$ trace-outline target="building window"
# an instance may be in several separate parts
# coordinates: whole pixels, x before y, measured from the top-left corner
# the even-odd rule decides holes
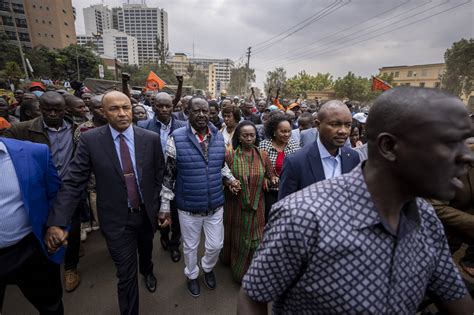
[[[394,77],[397,77],[395,78],[399,77],[399,71],[397,71],[394,73]]]
[[[393,88],[394,87],[398,86],[398,83],[392,83]]]
[[[428,71],[429,70],[425,69],[421,71],[421,75],[422,77],[426,77],[428,75]]]
[[[36,6],[37,5],[33,4],[33,8],[36,8]]]
[[[413,71],[408,71],[408,75],[406,76],[411,77],[413,76]]]
[[[35,22],[38,23],[40,21],[37,19],[35,19]]]
[[[405,86],[410,86],[411,84],[410,83],[406,83]]]
[[[419,85],[419,87],[425,87],[425,82],[420,82]]]
[[[45,20],[42,20],[42,24],[45,24]]]
[[[46,10],[49,11],[49,7],[46,7]]]
[[[66,33],[66,38],[70,38],[71,37],[67,34]]]

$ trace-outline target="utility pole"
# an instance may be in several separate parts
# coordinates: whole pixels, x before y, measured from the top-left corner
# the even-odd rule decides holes
[[[9,2],[9,6],[12,18],[15,31],[16,37],[18,44],[20,55],[22,62],[23,67],[25,74],[25,79],[29,81],[29,77],[27,68],[26,64],[22,47],[19,36],[17,27],[16,20],[12,5],[12,1],[10,0]]]
[[[251,47],[248,47],[247,54],[246,52],[247,58],[246,70],[245,77],[245,85],[244,83],[245,90],[245,94],[248,90],[248,79],[249,67],[251,52]]]
[[[78,44],[75,44],[76,61],[77,71],[77,75],[79,83],[81,81],[80,74],[80,66],[79,59],[78,50],[77,48]]]

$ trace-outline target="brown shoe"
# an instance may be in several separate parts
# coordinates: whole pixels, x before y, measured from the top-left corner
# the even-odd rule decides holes
[[[80,282],[80,277],[79,273],[77,269],[73,269],[69,270],[66,270],[64,273],[65,291],[67,292],[71,292],[73,291],[79,286]]]

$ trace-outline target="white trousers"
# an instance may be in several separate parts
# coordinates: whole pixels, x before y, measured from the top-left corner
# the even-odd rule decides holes
[[[197,256],[201,233],[204,228],[205,242],[205,253],[201,260],[201,266],[205,272],[210,272],[217,263],[219,254],[223,246],[224,233],[223,218],[223,208],[221,207],[218,211],[211,215],[207,216],[194,216],[182,210],[178,210],[182,238],[183,240],[183,249],[185,265],[184,273],[190,280],[198,278],[199,272],[199,268],[197,264]]]

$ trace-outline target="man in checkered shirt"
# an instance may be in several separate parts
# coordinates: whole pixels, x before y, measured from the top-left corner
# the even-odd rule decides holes
[[[461,183],[458,178],[465,170],[464,165],[474,160],[464,141],[472,132],[466,108],[456,97],[434,89],[398,87],[381,94],[371,110],[367,123],[369,159],[347,174],[314,184],[283,199],[275,205],[262,242],[242,283],[238,306],[238,314],[266,314],[268,302],[273,301],[273,313],[278,314],[414,314],[426,294],[434,298],[439,309],[448,314],[473,314],[473,303],[451,258],[442,226],[433,209],[423,198],[451,199]]]

